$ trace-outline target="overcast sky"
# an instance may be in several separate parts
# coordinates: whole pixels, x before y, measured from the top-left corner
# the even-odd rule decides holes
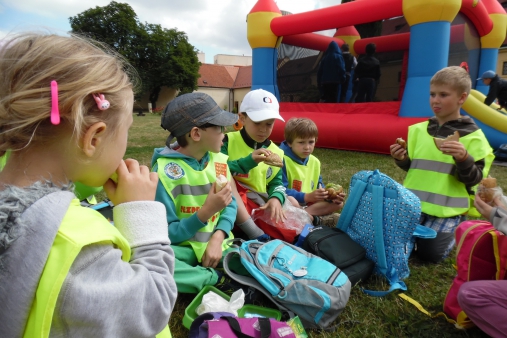
[[[137,14],[140,21],[162,25],[165,29],[175,28],[186,33],[191,44],[206,54],[206,63],[213,63],[213,57],[217,54],[240,55],[252,55],[246,36],[246,16],[255,4],[257,0],[117,0],[117,2],[128,3]],[[0,0],[0,39],[10,32],[30,30],[48,29],[53,32],[62,34],[71,30],[68,18],[93,7],[106,5],[111,1],[105,0]],[[280,10],[285,10],[294,14],[339,4],[342,0],[277,0],[276,2]],[[323,33],[327,35],[332,33]]]

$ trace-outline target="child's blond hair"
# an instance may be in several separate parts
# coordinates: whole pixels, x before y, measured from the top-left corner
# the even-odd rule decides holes
[[[465,93],[469,94],[471,89],[471,81],[469,73],[461,67],[457,66],[452,66],[441,69],[431,78],[430,85],[445,85],[450,87],[454,90],[458,92],[459,96],[460,94]]]
[[[297,138],[305,139],[315,137],[317,140],[318,136],[318,129],[315,123],[311,119],[305,118],[290,118],[286,123],[284,132],[285,140],[290,144]]]
[[[134,88],[137,81],[137,75],[131,66],[119,56],[99,43],[76,36],[65,37],[50,34],[26,33],[3,40],[3,45],[0,49],[0,156],[10,149],[14,151],[26,148],[32,142],[52,141],[56,139],[66,127],[73,129],[74,136],[79,137],[86,128],[102,120],[113,132],[107,135],[113,135],[118,126],[126,117],[125,110],[127,106],[126,93]],[[61,119],[60,125],[52,125],[50,121],[51,103],[51,83],[54,79],[58,85],[58,103]],[[99,110],[93,97],[94,93],[104,94],[112,106],[104,111]]]

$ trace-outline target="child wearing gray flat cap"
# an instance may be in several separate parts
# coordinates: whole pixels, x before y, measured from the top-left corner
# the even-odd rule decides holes
[[[214,285],[220,287],[228,278],[221,272],[215,269],[221,261],[224,254],[230,249],[225,240],[233,237],[231,232],[236,218],[237,204],[232,194],[230,183],[231,176],[227,162],[228,156],[220,153],[225,127],[237,123],[238,115],[222,110],[210,96],[204,93],[196,92],[182,95],[170,102],[162,113],[161,126],[170,132],[165,147],[155,149],[152,161],[152,170],[158,173],[159,181],[155,199],[166,205],[168,230],[176,260],[174,276],[179,293],[198,293],[205,285]],[[219,175],[225,176],[228,181],[220,191],[216,191],[216,180]],[[176,138],[178,146],[171,145],[172,138]]]

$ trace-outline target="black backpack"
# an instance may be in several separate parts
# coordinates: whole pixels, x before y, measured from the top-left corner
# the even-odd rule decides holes
[[[302,248],[308,252],[318,256],[330,262],[342,270],[348,277],[353,286],[360,281],[364,281],[369,278],[375,266],[374,262],[366,258],[366,250],[360,245],[350,238],[346,233],[339,229],[319,226],[319,227],[312,228],[302,244]]]
[[[494,153],[496,162],[497,161],[507,161],[507,144],[502,144]]]

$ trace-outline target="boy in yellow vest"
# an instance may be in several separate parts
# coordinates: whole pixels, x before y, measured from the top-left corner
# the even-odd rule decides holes
[[[279,105],[275,96],[271,93],[262,89],[258,89],[248,92],[241,103],[239,118],[244,127],[239,131],[228,133],[225,137],[221,151],[229,156],[228,164],[237,185],[232,187],[238,189],[238,194],[235,193],[235,197],[244,203],[238,203],[238,211],[236,223],[249,238],[255,238],[261,236],[265,233],[271,237],[282,239],[291,243],[296,235],[294,230],[277,228],[258,219],[255,224],[250,217],[252,210],[258,208],[265,209],[275,224],[286,220],[282,207],[285,200],[285,187],[283,186],[281,168],[265,164],[266,157],[275,152],[279,157],[283,159],[283,151],[269,140],[276,119],[284,121],[279,112]]]
[[[282,169],[282,178],[288,197],[295,206],[308,206],[304,209],[314,217],[314,224],[319,225],[320,216],[332,214],[342,208],[345,194],[341,192],[334,200],[329,200],[328,192],[324,189],[324,185],[320,173],[320,161],[312,154],[318,137],[318,130],[316,125],[311,119],[305,118],[291,118],[286,123],[284,132],[285,138],[280,147],[284,152],[284,166]],[[336,226],[337,217],[327,217],[331,226]]]
[[[231,180],[226,155],[219,153],[223,138],[224,126],[233,125],[237,120],[237,115],[222,110],[211,97],[203,93],[194,92],[182,95],[170,102],[162,113],[161,126],[170,132],[166,142],[166,147],[155,149],[152,161],[152,170],[158,172],[159,180],[155,199],[163,203],[167,210],[167,220],[169,236],[176,258],[174,276],[179,293],[198,293],[205,285],[216,285],[220,289],[231,280],[215,269],[221,261],[223,255],[228,248],[225,240],[232,237],[231,231],[236,217],[237,204],[233,196],[229,182],[217,193],[216,179],[220,174]],[[178,142],[171,145],[171,140],[175,137]]]
[[[460,108],[468,97],[471,87],[470,75],[465,70],[455,65],[438,71],[430,81],[430,106],[435,116],[426,121],[410,126],[408,131],[407,150],[397,143],[390,146],[390,153],[399,167],[408,172],[403,185],[420,198],[422,207],[421,224],[435,230],[438,235],[433,239],[418,239],[416,249],[418,256],[425,261],[437,262],[446,257],[455,244],[454,231],[463,220],[470,207],[470,195],[474,195],[473,189],[489,171],[493,158],[492,150],[482,131],[469,116],[460,116]],[[459,135],[459,141],[445,141],[439,148],[433,138],[444,139],[457,131]]]

